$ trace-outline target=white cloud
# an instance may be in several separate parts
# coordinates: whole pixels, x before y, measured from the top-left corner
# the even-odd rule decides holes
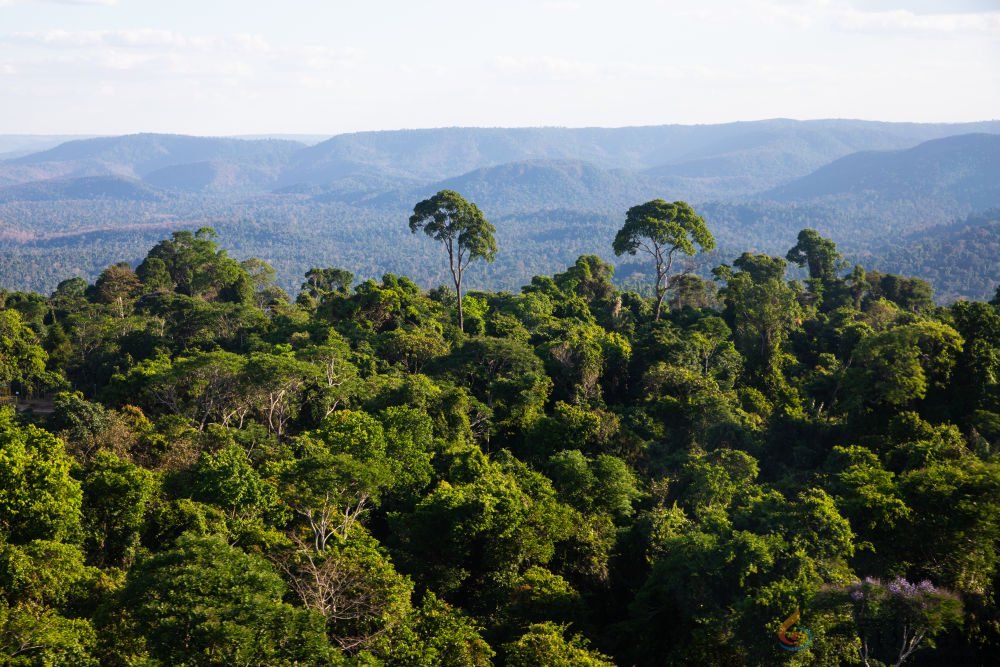
[[[72,31],[60,29],[0,35],[0,48],[12,46],[13,63],[21,65],[20,70],[35,72],[47,78],[112,75],[119,78],[130,72],[147,80],[161,76],[189,78],[198,83],[203,79],[251,80],[270,77],[276,79],[309,71],[325,79],[351,67],[358,61],[360,51],[347,47],[338,48],[321,45],[304,45],[292,47],[277,47],[262,36],[253,34],[219,35],[190,35],[168,30],[142,28],[123,30]]]
[[[54,47],[75,48],[98,46],[125,47],[134,48],[176,46],[181,47],[189,46],[187,39],[170,31],[165,30],[145,29],[106,31],[70,31],[59,29],[43,31],[13,33],[9,39],[22,43]]]
[[[70,31],[59,29],[43,31],[13,33],[8,39],[22,43],[41,46],[67,48],[106,47],[128,49],[179,49],[205,51],[230,49],[251,52],[269,52],[271,48],[267,41],[259,35],[237,35],[229,37],[203,36],[190,36],[167,30],[142,28],[138,29],[90,31]]]
[[[810,0],[805,2],[786,0],[766,0],[752,5],[753,9],[759,16],[791,24],[799,28],[822,27],[828,26],[845,31],[879,33],[952,35],[977,34],[1000,36],[1000,10],[995,3],[958,6],[960,10],[951,10],[951,4],[909,3],[910,7],[905,7],[906,2],[852,2],[845,0]]]
[[[0,6],[10,6],[20,4],[53,4],[90,6],[112,6],[118,4],[118,0],[0,0]]]
[[[992,35],[1000,35],[1000,12],[975,12],[920,14],[904,9],[881,11],[864,11],[852,8],[845,8],[833,13],[835,24],[842,29],[864,31],[884,32],[888,31],[936,33],[982,33]]]
[[[692,83],[706,81],[741,81],[751,74],[766,78],[788,79],[795,76],[816,76],[816,67],[803,65],[788,65],[777,69],[755,65],[744,67],[731,67],[723,68],[691,63],[683,64],[671,64],[644,62],[612,61],[595,62],[548,56],[528,57],[506,55],[495,58],[492,63],[492,70],[502,78],[521,83],[547,83],[570,82],[592,84],[631,81],[678,81],[685,80]]]
[[[578,2],[568,1],[552,1],[548,2],[543,2],[541,6],[544,10],[556,12],[571,12],[579,10],[582,5]]]
[[[508,76],[528,76],[534,78],[543,78],[553,80],[572,80],[591,79],[602,74],[603,66],[583,61],[563,58],[542,56],[538,57],[508,56],[497,57],[494,61],[494,67],[500,74]]]

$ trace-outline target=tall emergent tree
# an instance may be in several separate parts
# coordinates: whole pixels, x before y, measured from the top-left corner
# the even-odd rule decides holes
[[[464,271],[473,260],[480,259],[490,262],[494,260],[497,250],[494,227],[475,204],[467,201],[457,191],[443,190],[432,197],[417,203],[409,220],[410,231],[414,233],[421,229],[429,236],[443,244],[448,254],[449,264],[458,300],[459,327],[464,331],[464,323],[462,299],[462,283]]]
[[[704,220],[690,205],[682,201],[669,203],[660,198],[628,209],[624,226],[618,232],[613,243],[614,252],[618,256],[625,254],[635,255],[640,249],[654,258],[656,270],[655,291],[656,295],[655,320],[660,318],[662,303],[671,282],[670,272],[675,253],[679,252],[692,257],[697,251],[695,243],[704,251],[711,251],[715,246],[715,241]]]
[[[833,241],[823,237],[815,230],[806,228],[799,232],[796,245],[789,250],[786,256],[787,260],[801,266],[807,266],[810,279],[825,281],[834,280],[838,269],[842,263],[842,257]]]

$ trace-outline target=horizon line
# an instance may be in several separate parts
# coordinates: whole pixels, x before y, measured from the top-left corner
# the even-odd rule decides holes
[[[802,123],[841,122],[873,123],[895,125],[969,125],[1000,122],[1000,118],[971,120],[939,121],[884,120],[846,117],[797,118],[773,117],[717,122],[705,122],[620,125],[451,125],[349,130],[334,132],[304,131],[274,131],[242,132],[235,134],[198,133],[174,131],[143,130],[105,133],[101,132],[71,131],[67,132],[38,132],[0,131],[0,136],[13,137],[74,137],[82,139],[120,137],[146,135],[181,136],[208,138],[241,138],[293,136],[332,137],[362,134],[399,132],[418,132],[444,130],[615,130],[678,127],[714,127],[730,125],[777,122]]]

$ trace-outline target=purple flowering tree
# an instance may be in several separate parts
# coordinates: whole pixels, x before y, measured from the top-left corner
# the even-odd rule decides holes
[[[870,577],[845,587],[828,589],[825,594],[825,606],[849,608],[860,643],[859,650],[863,664],[867,667],[884,664],[901,665],[919,648],[933,646],[933,638],[945,630],[959,623],[962,617],[962,605],[960,599],[952,592],[936,587],[929,581],[912,583],[900,577],[887,582]]]

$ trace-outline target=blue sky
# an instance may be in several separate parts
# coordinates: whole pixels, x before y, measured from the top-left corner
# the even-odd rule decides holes
[[[1000,118],[1000,0],[742,0],[492,1],[468,0],[0,0],[0,133],[111,133],[161,131],[206,134],[280,133],[336,133],[355,130],[453,126],[613,126],[671,123],[706,123],[774,117],[811,118],[849,117],[887,120],[958,121]]]

